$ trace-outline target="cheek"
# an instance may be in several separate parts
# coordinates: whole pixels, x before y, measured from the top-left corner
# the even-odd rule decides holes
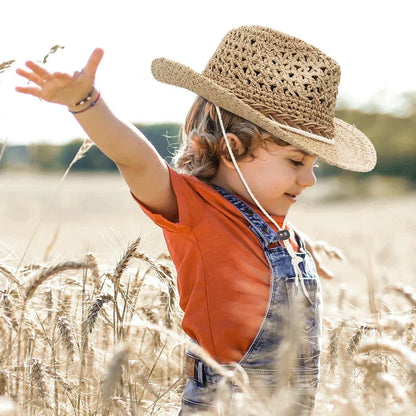
[[[273,192],[273,194],[283,194],[291,187],[295,180],[295,176],[292,172],[281,169],[276,169],[272,172],[267,172],[264,177],[263,184],[264,187],[267,192]]]
[[[274,171],[274,176],[278,182],[279,181],[280,181],[282,185],[285,185],[292,182],[296,180],[296,174],[294,169],[282,167],[280,167]]]

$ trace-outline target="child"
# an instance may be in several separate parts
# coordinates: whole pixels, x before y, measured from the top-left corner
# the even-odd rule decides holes
[[[153,74],[158,81],[189,89],[199,95],[188,114],[183,132],[184,140],[175,160],[181,174],[169,167],[140,132],[118,120],[111,112],[94,86],[94,77],[104,51],[96,48],[83,71],[74,74],[50,73],[32,62],[26,64],[31,71],[19,69],[18,73],[37,85],[15,89],[48,101],[66,105],[90,137],[118,166],[134,197],[148,216],[163,229],[167,245],[177,269],[181,306],[184,311],[183,328],[188,335],[228,369],[235,362],[247,375],[254,392],[266,392],[267,397],[285,384],[284,369],[291,356],[294,364],[288,382],[296,394],[296,414],[312,414],[318,380],[321,325],[321,302],[320,285],[313,259],[305,247],[305,241],[286,221],[286,214],[302,192],[316,183],[313,168],[317,158],[342,168],[357,171],[370,171],[376,163],[375,150],[366,136],[354,127],[333,117],[341,68],[337,63],[314,47],[298,39],[267,28],[252,26],[231,30],[224,38],[202,74],[176,62],[161,58],[152,63]],[[183,396],[181,415],[212,409],[216,390],[223,377],[190,351],[186,362],[188,379]],[[287,347],[293,333],[296,340],[294,350]]]

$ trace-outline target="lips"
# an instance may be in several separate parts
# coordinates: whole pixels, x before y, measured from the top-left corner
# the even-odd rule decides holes
[[[297,200],[297,196],[300,194],[296,194],[286,193],[284,194],[289,197],[289,199],[290,197],[292,201],[296,201]]]

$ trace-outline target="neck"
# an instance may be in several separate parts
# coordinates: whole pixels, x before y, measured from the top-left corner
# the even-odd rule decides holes
[[[219,186],[224,189],[233,194],[243,196],[247,200],[254,204],[254,202],[247,193],[236,171],[235,170],[231,170],[226,167],[221,163],[214,178],[209,181],[210,184]]]

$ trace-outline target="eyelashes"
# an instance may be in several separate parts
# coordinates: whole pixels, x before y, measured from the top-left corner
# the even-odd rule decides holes
[[[304,163],[302,161],[298,161],[291,159],[289,159],[291,164],[297,167],[302,166],[304,166]],[[317,162],[314,162],[313,167],[314,168],[318,168],[320,166],[319,161],[315,161]]]
[[[304,165],[302,161],[298,161],[291,159],[289,159],[292,164],[297,167],[298,166],[302,166]]]

